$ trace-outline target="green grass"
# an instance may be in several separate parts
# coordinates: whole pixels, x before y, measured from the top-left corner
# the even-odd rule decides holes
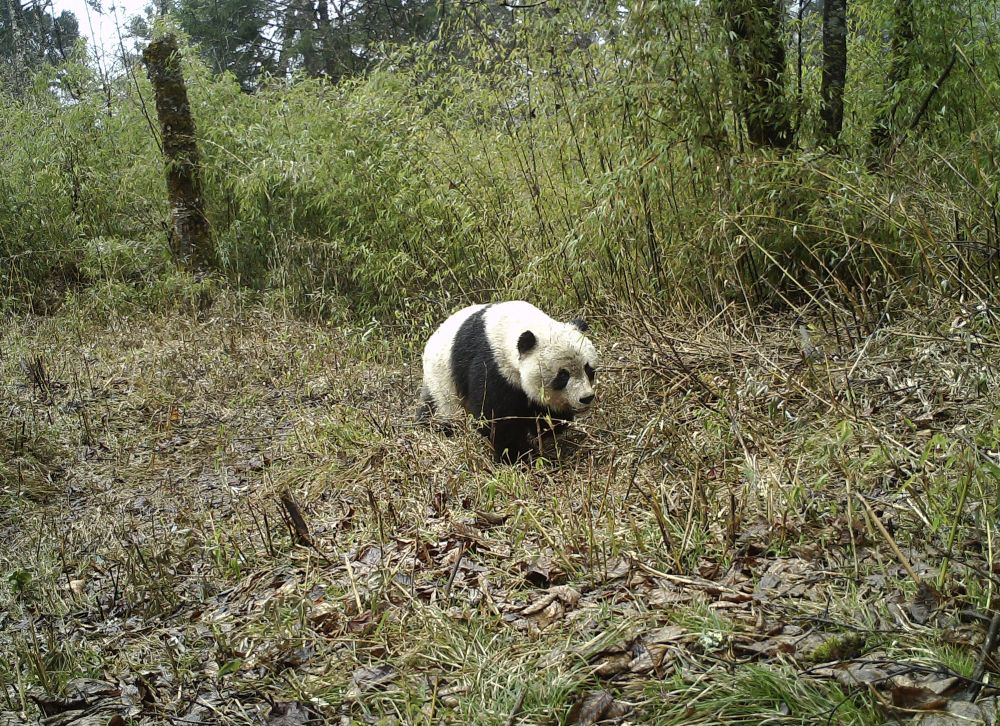
[[[560,723],[587,694],[607,690],[640,723],[881,722],[886,716],[871,695],[807,673],[847,637],[859,644],[846,655],[945,666],[968,676],[974,668],[982,626],[950,626],[959,610],[987,610],[995,600],[990,561],[996,516],[996,392],[965,372],[995,377],[995,347],[970,351],[962,340],[939,335],[930,349],[921,341],[929,323],[914,313],[882,327],[879,349],[836,348],[836,340],[814,336],[829,352],[805,366],[783,326],[718,327],[661,315],[652,330],[671,330],[672,345],[641,331],[636,313],[622,310],[596,321],[596,343],[609,354],[601,378],[601,406],[533,467],[495,466],[482,439],[469,429],[448,438],[408,422],[417,384],[412,356],[426,330],[399,332],[296,321],[219,288],[208,307],[94,315],[91,304],[69,303],[57,317],[21,319],[3,333],[3,406],[12,413],[4,439],[3,532],[1,602],[9,616],[0,641],[4,709],[34,715],[33,689],[60,694],[75,677],[142,685],[157,697],[131,714],[138,719],[184,718],[192,698],[222,697],[216,719],[247,724],[273,701],[300,701],[324,717],[406,723]],[[907,623],[916,588],[897,554],[938,592],[929,621]],[[290,492],[304,512],[314,547],[295,546],[278,498]],[[21,360],[44,359],[47,388],[35,387]],[[746,647],[772,637],[794,643],[756,656]],[[680,629],[665,642],[656,640],[664,625]]]

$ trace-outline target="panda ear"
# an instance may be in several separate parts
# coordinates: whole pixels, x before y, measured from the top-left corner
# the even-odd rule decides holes
[[[589,329],[589,324],[584,320],[579,318],[577,319],[571,320],[569,324],[577,328],[581,332],[587,332]]]
[[[534,348],[537,342],[536,336],[530,331],[525,331],[519,337],[517,345],[518,351],[522,356]]]

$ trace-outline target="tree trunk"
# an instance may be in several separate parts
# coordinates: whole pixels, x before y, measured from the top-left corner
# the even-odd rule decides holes
[[[897,112],[899,107],[898,88],[909,77],[912,55],[911,46],[916,36],[913,0],[894,0],[893,24],[890,30],[890,48],[889,69],[882,108],[876,118],[871,134],[871,144],[875,151],[882,151],[887,147],[890,141],[898,132]]]
[[[196,143],[195,126],[180,65],[180,58],[176,37],[171,33],[150,42],[142,55],[153,87],[158,118],[160,126],[172,223],[171,247],[174,254],[184,266],[199,270],[208,269],[214,260],[208,224],[204,213],[200,161]]]
[[[823,54],[823,61],[821,85],[821,117],[823,124],[823,132],[828,143],[835,143],[842,129],[844,108],[844,94],[847,66],[847,0],[826,0],[823,9],[823,28],[822,32]]]
[[[738,85],[738,103],[741,108],[750,142],[755,145],[783,149],[791,145],[792,135],[788,106],[784,92],[785,47],[782,31],[783,0],[717,0],[727,29],[730,35],[729,54]]]

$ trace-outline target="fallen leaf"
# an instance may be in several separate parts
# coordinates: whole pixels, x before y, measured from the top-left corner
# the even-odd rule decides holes
[[[357,689],[362,692],[367,691],[387,685],[397,677],[398,673],[392,666],[386,665],[372,667],[365,667],[357,669],[352,675],[352,682]]]
[[[759,657],[771,658],[781,653],[795,653],[795,643],[801,636],[778,636],[760,640],[746,641],[736,640],[733,644],[736,650]]]
[[[534,603],[525,607],[522,611],[522,615],[527,616],[533,615],[543,610],[555,601],[559,601],[571,607],[575,606],[579,601],[581,597],[580,593],[571,587],[563,585],[550,588],[547,593]]]
[[[223,664],[218,670],[218,676],[223,676],[237,672],[242,667],[243,663],[241,659],[232,659]]]
[[[839,664],[831,669],[835,678],[841,685],[851,688],[859,686],[875,686],[885,684],[893,674],[891,666],[883,666],[879,664],[850,662]]]
[[[29,697],[39,708],[46,717],[70,711],[82,710],[92,706],[99,701],[105,699],[117,698],[120,694],[120,689],[115,685],[101,680],[85,678],[78,678],[68,681],[63,691],[64,696],[54,696],[47,693],[43,688],[33,688],[29,693]]]
[[[271,726],[300,726],[308,724],[312,721],[312,716],[306,706],[299,702],[276,703],[273,704],[267,717],[267,723]]]
[[[471,543],[481,543],[485,540],[483,533],[476,527],[460,522],[454,522],[452,526],[457,537],[465,540]]]
[[[660,644],[664,643],[677,642],[683,639],[689,633],[684,627],[676,625],[668,625],[649,632],[643,636],[644,642],[648,644]]]
[[[977,724],[995,724],[1000,723],[1000,701],[996,698],[980,699],[975,703],[959,700],[953,700],[948,703],[943,711],[919,714],[913,721],[914,726],[973,726]]]
[[[326,635],[332,635],[337,633],[343,628],[343,624],[340,612],[336,604],[329,602],[321,602],[313,606],[310,614],[310,618],[313,628],[317,631]]]
[[[604,721],[619,719],[625,716],[629,710],[627,705],[614,699],[612,695],[605,690],[588,695],[573,706],[567,718],[567,722],[576,726],[592,726]]]
[[[925,581],[921,581],[914,596],[914,600],[908,604],[907,610],[911,619],[916,623],[922,625],[926,624],[930,619],[933,613],[938,607],[942,600],[940,593],[932,586]]]
[[[945,707],[953,696],[964,692],[964,682],[956,677],[942,677],[936,674],[902,674],[892,678],[890,684],[890,693],[893,706],[907,710],[938,710]]]
[[[476,510],[477,517],[485,524],[491,526],[498,526],[504,523],[508,519],[508,515],[500,513],[495,513],[480,511]]]
[[[604,651],[590,660],[594,666],[593,674],[601,678],[609,678],[613,676],[629,670],[634,656],[629,652],[621,649],[617,649],[609,651]]]
[[[648,601],[651,606],[659,607],[690,602],[697,597],[704,597],[703,593],[682,590],[671,586],[667,586],[657,588],[651,591],[648,596]]]
[[[631,562],[625,558],[619,558],[616,562],[612,563],[605,571],[603,581],[608,582],[625,577],[631,572]]]
[[[547,555],[540,555],[533,563],[526,568],[524,578],[527,582],[536,587],[546,587],[553,583],[555,579],[553,572],[558,573],[558,571],[554,566],[551,558]]]

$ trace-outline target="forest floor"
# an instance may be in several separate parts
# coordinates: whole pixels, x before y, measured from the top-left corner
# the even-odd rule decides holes
[[[411,424],[424,330],[332,326],[289,318],[224,297],[202,311],[107,313],[70,306],[53,317],[10,320],[0,339],[0,725],[42,720],[46,724],[563,723],[976,723],[998,722],[997,663],[983,652],[1000,585],[997,527],[1000,518],[1000,341],[992,312],[949,303],[932,314],[893,313],[866,324],[740,318],[726,312],[705,321],[656,313],[607,315],[592,322],[601,356],[597,409],[531,466],[494,465],[484,440],[469,430],[448,438]],[[296,536],[281,496],[298,503],[309,537]]]

